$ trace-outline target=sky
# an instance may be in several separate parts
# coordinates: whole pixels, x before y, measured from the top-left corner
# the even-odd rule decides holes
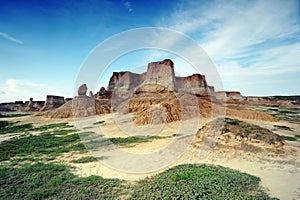
[[[149,27],[158,27],[170,29],[185,35],[197,43],[205,52],[216,68],[221,78],[223,87],[216,89],[240,91],[244,96],[292,95],[300,95],[300,66],[299,1],[293,0],[279,0],[207,1],[187,1],[175,0],[143,1],[123,0],[115,1],[103,0],[99,1],[95,0],[80,1],[74,0],[17,1],[13,0],[0,0],[0,102],[27,100],[31,97],[35,100],[45,100],[47,94],[73,97],[74,84],[82,66],[97,46],[115,35],[133,29]],[[157,49],[144,49],[129,53],[112,62],[105,74],[99,80],[98,86],[107,86],[112,71],[136,70],[145,69],[147,63],[164,59],[169,57],[174,61],[176,74],[187,76],[194,72],[188,67],[188,63],[178,55]],[[160,39],[168,43],[177,42],[170,38],[159,35]],[[214,82],[208,78],[209,84]],[[104,67],[99,64],[99,68]]]

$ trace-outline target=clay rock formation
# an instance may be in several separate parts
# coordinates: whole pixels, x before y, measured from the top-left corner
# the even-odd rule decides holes
[[[158,95],[148,94],[138,95],[131,99],[128,104],[129,106],[129,111],[135,112],[134,122],[138,125],[156,124],[173,122],[174,121],[184,120],[199,116],[198,100],[196,96],[188,94],[180,94],[172,92],[166,92],[164,93],[160,93],[158,99]]]
[[[246,98],[242,96],[240,92],[236,91],[217,91],[219,92],[215,92],[216,98],[217,99],[223,101],[244,101],[245,99]]]
[[[152,62],[148,64],[148,67],[144,82],[142,83],[146,85],[148,84],[151,85],[161,85],[165,87],[170,91],[175,91],[176,89],[174,66],[173,62],[169,59],[164,60],[159,62]]]
[[[26,111],[37,111],[39,110],[44,106],[45,102],[43,101],[33,101],[33,98],[30,98],[28,102],[27,100],[25,103],[26,106],[24,110],[24,111],[28,112]]]
[[[81,84],[83,85],[79,86],[78,91],[78,96],[86,96],[87,90],[87,85],[85,84]]]
[[[95,94],[95,98],[98,99],[110,99],[111,97],[111,91],[107,91],[104,87],[101,87],[99,91]]]
[[[44,111],[53,109],[57,108],[61,106],[65,103],[65,101],[64,97],[60,96],[51,95],[47,95],[46,98],[45,104],[44,105],[41,109],[40,111]]]
[[[237,92],[228,92],[216,93],[213,87],[208,85],[204,75],[196,74],[185,77],[175,77],[174,65],[170,58],[162,61],[149,63],[148,65],[147,72],[140,74],[129,72],[114,72],[110,79],[107,90],[103,87],[94,95],[86,96],[87,88],[86,84],[81,85],[78,89],[78,95],[55,111],[48,112],[46,116],[63,118],[66,117],[84,117],[99,114],[109,113],[112,111],[122,114],[134,113],[134,122],[139,125],[144,125],[154,123],[162,123],[188,119],[197,116],[201,116],[207,118],[224,115],[246,119],[255,119],[271,121],[276,121],[276,118],[265,113],[247,110],[240,110],[229,108],[225,113],[225,107],[221,104],[216,104],[214,99],[217,95],[222,94],[229,98],[238,98],[243,97]]]
[[[93,99],[89,97],[85,98],[80,98],[76,97],[78,98],[73,98],[73,100],[67,102],[62,106],[57,109],[44,112],[40,115],[42,115],[49,118],[61,118],[80,117],[85,117],[102,114],[106,114],[110,113],[110,102],[101,100]]]
[[[100,100],[96,99],[93,97],[86,96],[87,88],[86,84],[82,84],[78,89],[78,96],[76,96],[71,100],[68,101],[64,104],[58,108],[54,110],[49,110],[39,115],[42,115],[51,118],[61,118],[80,117],[86,117],[95,115],[100,114],[105,114],[110,113],[110,100],[106,99]]]
[[[265,128],[260,127],[256,125],[247,123],[246,122],[234,119],[226,118],[225,119],[219,118],[208,123],[203,126],[198,132],[192,144],[193,147],[197,149],[201,148],[204,145],[210,145],[208,144],[204,144],[204,142],[208,143],[216,139],[217,141],[216,148],[223,149],[233,149],[242,151],[247,152],[255,153],[256,154],[264,151],[270,153],[271,151],[280,152],[284,151],[284,141],[280,136]],[[216,135],[216,128],[218,131],[219,135]],[[210,138],[210,141],[207,139]]]
[[[214,91],[213,87],[209,88],[204,75],[196,74],[186,77],[176,77],[175,75],[173,62],[169,59],[165,59],[165,60],[157,62],[152,62],[148,64],[147,72],[140,74],[129,72],[114,72],[110,79],[108,87],[108,91],[112,91],[112,95],[123,96],[123,99],[129,98],[135,93],[158,93],[167,91],[185,93],[193,94],[197,96],[214,96]]]
[[[108,87],[108,91],[126,91],[134,89],[136,87],[141,84],[144,80],[144,75],[146,74],[138,74],[126,71],[127,72],[113,72],[113,74],[110,79]]]
[[[204,75],[197,74],[193,74],[193,75],[185,77],[176,77],[176,81],[177,89],[178,92],[182,92],[187,93],[194,94],[197,96],[209,96],[210,94],[210,92],[207,84],[206,79]],[[213,89],[212,92],[214,91]]]

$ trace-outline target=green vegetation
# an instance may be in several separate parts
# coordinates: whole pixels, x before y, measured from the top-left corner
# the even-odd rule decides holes
[[[281,138],[287,141],[297,141],[297,137],[289,136],[282,135],[281,137],[283,137]]]
[[[127,187],[125,186],[123,181],[116,179],[104,179],[99,176],[91,176],[84,178],[79,178],[72,174],[65,165],[55,164],[48,164],[38,163],[33,165],[26,164],[20,168],[0,167],[0,199],[43,199],[47,198],[56,199],[115,199],[127,194]]]
[[[24,157],[28,156],[41,157],[41,155],[47,155],[55,157],[63,153],[73,151],[77,151],[86,152],[85,146],[83,144],[79,143],[80,141],[78,134],[67,135],[58,137],[54,135],[47,132],[48,133],[42,133],[38,135],[31,135],[18,138],[13,138],[9,140],[3,141],[0,145],[0,161],[8,160],[15,156],[21,157],[20,156]]]
[[[96,125],[102,124],[106,121],[98,121],[92,124]]]
[[[252,130],[250,126],[242,126],[242,127],[246,134],[247,133],[248,134],[252,132]]]
[[[51,129],[55,129],[70,128],[74,128],[74,126],[70,125],[67,124],[69,123],[58,123],[54,124],[49,124],[38,127],[31,129],[34,131],[43,131]]]
[[[31,123],[26,124],[14,125],[18,122],[1,121],[0,122],[0,136],[1,134],[16,133],[22,133],[27,132],[33,129],[33,127]]]
[[[168,138],[168,136],[149,136],[145,137],[139,136],[132,136],[130,137],[126,137],[120,138],[122,137],[114,138],[109,138],[110,141],[116,145],[123,146],[127,146],[133,144],[149,142],[155,139],[161,139]]]
[[[252,107],[249,109],[253,110],[265,112],[281,120],[282,120],[294,123],[296,122],[296,123],[300,122],[300,115],[299,117],[300,112],[300,108],[298,107],[290,107],[292,108],[286,107],[281,107],[277,105],[261,105],[259,106]]]
[[[1,114],[0,112],[0,118],[12,118],[25,116],[32,115],[29,113],[24,113],[10,114]]]
[[[259,186],[260,179],[257,177],[231,169],[219,166],[199,165],[188,164],[175,167],[153,177],[145,179],[139,182],[134,186],[134,190],[130,199],[209,199],[217,199],[221,200],[226,199],[271,199]]]
[[[294,130],[289,127],[281,125],[274,125],[274,127],[279,129],[284,130],[292,131]]]
[[[260,179],[254,176],[234,170],[218,166],[202,165],[191,165],[189,164],[177,166],[157,175],[135,183],[130,183],[117,179],[105,179],[100,176],[91,176],[83,178],[77,177],[70,172],[70,168],[65,165],[55,163],[47,164],[41,162],[48,161],[55,162],[55,158],[63,153],[75,151],[81,153],[87,151],[74,127],[66,123],[50,124],[37,127],[33,127],[32,124],[16,124],[19,122],[0,121],[0,134],[13,133],[25,133],[0,143],[0,199],[126,199],[233,199],[271,199],[262,189],[259,185]],[[155,139],[163,139],[171,136],[135,136],[124,138],[107,138],[90,131],[79,133],[79,135],[88,137],[86,141],[98,145],[105,145],[107,142],[126,147],[145,142],[150,142]],[[244,131],[255,135],[258,130],[254,126],[249,127],[242,121],[227,118],[226,121],[230,127],[237,127]],[[85,163],[97,161],[97,158],[90,156],[87,156],[70,161],[74,163]],[[30,134],[30,131],[36,131],[36,135]]]
[[[0,166],[0,199],[98,199],[129,199],[223,199],[271,199],[262,189],[259,185],[260,179],[257,177],[231,169],[219,166],[187,164],[174,167],[162,173],[127,186],[130,183],[117,179],[105,179],[100,176],[92,176],[81,178],[77,177],[71,173],[66,165],[56,164],[51,164],[37,163],[35,164],[26,164],[16,168],[5,166]]]
[[[51,132],[55,135],[66,135],[70,133],[73,133],[77,131],[76,129],[64,129],[60,130],[55,130]]]
[[[225,122],[232,125],[238,125],[241,121],[236,119],[226,118],[225,117]]]
[[[97,161],[97,158],[96,158],[92,156],[85,156],[87,157],[78,158],[80,159],[71,160],[72,163],[85,163]]]
[[[17,122],[4,121],[0,121],[0,134],[19,133],[23,133],[33,131],[45,131],[51,129],[57,129],[70,128],[74,128],[74,126],[70,125],[67,124],[69,123],[60,123],[44,125],[39,127],[33,127],[32,123],[22,124],[18,125]],[[73,130],[68,132],[76,132],[76,130],[75,129],[71,129]],[[59,134],[57,130],[56,134]]]
[[[269,144],[274,144],[283,140],[282,139],[278,134],[276,134],[269,130],[253,124],[246,123],[246,122],[234,119],[226,118],[224,123],[223,132],[230,132],[236,135],[236,136],[240,136],[241,138],[245,138],[259,140],[265,142]],[[218,119],[221,120],[223,119]]]

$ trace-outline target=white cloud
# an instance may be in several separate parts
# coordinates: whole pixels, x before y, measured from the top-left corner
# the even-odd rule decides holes
[[[128,12],[132,12],[133,10],[131,2],[127,1],[123,4],[124,6],[128,11]]]
[[[0,32],[0,36],[4,37],[6,39],[16,43],[23,44],[23,42],[7,34],[3,32]]]
[[[1,95],[0,96],[0,102],[3,102],[20,100],[24,101],[30,99],[28,98],[32,98],[35,100],[45,100],[47,95],[51,94],[58,95],[62,93],[60,91],[48,86],[44,84],[36,83],[24,80],[20,80],[11,78],[11,79],[6,80],[6,82],[2,85],[0,85],[0,91],[2,91]]]
[[[300,66],[299,19],[299,8],[298,1],[266,1],[249,1],[245,2],[231,1],[213,1],[204,3],[195,1],[191,2],[183,2],[177,6],[169,18],[162,18],[157,24],[161,26],[166,26],[189,35],[200,44],[212,59],[216,65],[223,80],[226,89],[236,88],[247,94],[250,90],[252,92],[258,87],[250,82],[255,82],[257,76],[261,82],[261,88],[268,88],[269,92],[276,93],[278,87],[287,87],[289,84],[281,84],[292,80],[282,80],[278,86],[275,81],[272,87],[269,88],[270,80],[278,78],[279,74],[292,75],[300,72]],[[193,49],[186,50],[193,54]],[[300,92],[299,89],[295,88],[295,92]],[[299,80],[293,79],[296,81],[300,84]],[[245,82],[248,82],[247,88]]]

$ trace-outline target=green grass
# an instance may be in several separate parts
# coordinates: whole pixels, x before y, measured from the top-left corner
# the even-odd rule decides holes
[[[70,162],[75,163],[87,163],[91,162],[98,161],[98,159],[92,156],[85,156],[87,157],[83,157],[78,159],[71,160]]]
[[[14,123],[7,121],[0,121],[0,128],[3,128],[11,125]]]
[[[236,119],[226,118],[225,117],[225,122],[232,125],[238,125],[241,121]]]
[[[274,127],[279,129],[284,130],[293,131],[293,129],[289,127],[282,125],[274,125]]]
[[[92,124],[96,125],[102,124],[106,121],[98,121]]]
[[[38,131],[43,131],[51,129],[57,129],[70,128],[74,128],[74,126],[70,125],[67,124],[69,123],[54,123],[56,124],[51,124],[43,125],[39,127],[34,128],[31,130]]]
[[[53,199],[114,199],[118,198],[122,195],[127,194],[127,187],[125,186],[123,181],[116,179],[105,179],[100,176],[91,176],[84,178],[77,177],[70,172],[67,166],[59,164],[48,164],[39,163],[32,165],[28,164],[23,166],[20,168],[0,167],[0,199],[44,199],[48,198]]]
[[[265,112],[277,118],[277,119],[286,121],[294,123],[298,123],[300,122],[300,118],[299,114],[300,112],[300,108],[298,107],[294,107],[290,108],[286,107],[281,107],[278,105],[259,105],[261,106],[256,106],[249,109],[259,111]]]
[[[1,121],[0,122],[0,136],[1,134],[18,133],[22,133],[27,132],[33,129],[33,125],[31,123],[16,125],[17,122]]]
[[[80,143],[80,139],[78,134],[67,135],[58,137],[52,134],[48,133],[42,133],[38,135],[31,135],[23,137],[17,138],[13,138],[9,140],[3,141],[0,145],[0,161],[8,160],[15,156],[21,157],[20,156],[24,157],[33,156],[39,157],[42,155],[46,155],[54,157],[67,152],[74,151],[78,151],[85,152],[86,150],[84,145]]]
[[[23,133],[33,131],[44,131],[52,129],[59,129],[70,128],[74,128],[74,126],[70,125],[67,124],[69,123],[62,123],[50,124],[37,127],[32,127],[34,126],[30,123],[17,125],[18,122],[2,121],[0,121],[0,134],[19,133]],[[74,130],[73,132],[77,131],[74,129],[73,129]],[[59,134],[58,131],[57,134]]]
[[[130,184],[125,181],[117,179],[105,179],[101,176],[77,177],[71,173],[69,168],[65,165],[59,164],[51,164],[38,163],[34,164],[26,164],[16,168],[5,166],[0,166],[0,199],[126,199],[156,199],[213,199],[217,200],[230,199],[271,199],[262,189],[259,185],[260,178],[235,170],[219,166],[187,164],[174,167],[166,171],[152,177]]]
[[[281,114],[297,114],[297,112],[290,110],[279,110],[277,111]]]
[[[32,115],[29,113],[24,113],[20,114],[22,113],[14,114],[1,114],[0,112],[0,118],[12,118],[25,116]]]
[[[70,133],[74,133],[78,131],[75,129],[61,129],[59,130],[54,130],[51,132],[55,135],[66,135]]]
[[[237,136],[241,136],[239,137],[244,138],[259,140],[263,142],[265,142],[269,144],[275,144],[278,142],[282,141],[282,138],[277,134],[276,134],[269,130],[256,125],[247,123],[243,121],[232,119],[226,118],[223,129],[223,132],[230,132]],[[221,120],[223,119],[219,119],[217,120]]]
[[[252,131],[251,127],[249,126],[242,126],[243,129],[245,133],[250,134]]]
[[[148,136],[144,137],[140,136],[133,136],[129,137],[123,137],[113,138],[109,138],[110,141],[116,145],[122,146],[126,146],[134,144],[149,142],[150,142],[155,139],[161,139],[168,138],[168,136]]]
[[[282,135],[281,137],[283,137],[281,138],[287,141],[297,141],[297,137],[289,136]]]
[[[217,200],[230,199],[271,199],[259,186],[260,179],[257,177],[231,169],[218,166],[188,164],[177,166],[153,177],[145,179],[139,182],[134,186],[134,190],[130,199],[196,199],[213,199]]]

